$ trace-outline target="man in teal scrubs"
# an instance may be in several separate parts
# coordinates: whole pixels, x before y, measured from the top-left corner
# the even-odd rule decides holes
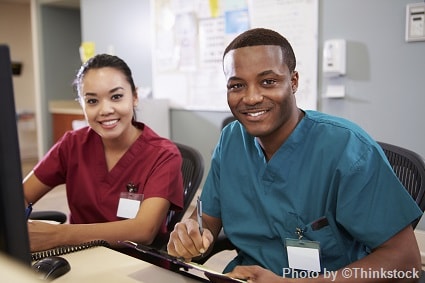
[[[252,29],[240,35],[229,44],[224,53],[223,65],[228,89],[227,95],[229,107],[237,120],[224,129],[212,157],[211,168],[202,192],[204,233],[200,233],[194,215],[176,226],[168,245],[168,253],[190,259],[206,252],[223,226],[228,237],[238,249],[238,254],[225,269],[231,276],[255,282],[289,282],[287,277],[314,277],[311,282],[323,282],[328,272],[333,271],[335,276],[329,279],[339,281],[358,279],[362,282],[372,282],[378,278],[370,272],[385,270],[380,276],[388,276],[388,270],[400,277],[404,274],[407,283],[417,275],[421,267],[419,250],[410,223],[423,214],[395,175],[379,145],[363,130],[352,122],[315,111],[305,111],[297,108],[295,96],[299,80],[294,52],[286,39],[276,32],[265,29]],[[359,273],[357,278],[347,276],[343,271],[346,266]],[[311,273],[298,272],[305,269]],[[361,274],[362,269],[370,273]]]

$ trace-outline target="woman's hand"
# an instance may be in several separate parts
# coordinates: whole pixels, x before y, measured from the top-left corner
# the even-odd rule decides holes
[[[28,229],[30,245],[30,248],[32,252],[50,249],[50,248],[60,245],[57,239],[56,235],[60,225],[47,223],[42,221],[34,221],[28,220]]]

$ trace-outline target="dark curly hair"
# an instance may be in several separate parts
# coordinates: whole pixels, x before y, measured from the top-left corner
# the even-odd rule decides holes
[[[255,28],[246,31],[237,36],[226,48],[224,52],[223,59],[227,53],[232,50],[244,47],[254,46],[269,45],[273,45],[280,46],[283,54],[283,58],[284,62],[288,67],[290,72],[294,71],[296,67],[296,60],[294,52],[291,45],[286,38],[277,32],[269,29],[261,28]]]

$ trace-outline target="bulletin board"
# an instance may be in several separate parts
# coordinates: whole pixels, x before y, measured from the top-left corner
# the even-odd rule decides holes
[[[297,59],[297,70],[299,74],[299,86],[296,96],[298,105],[303,109],[317,109],[318,9],[318,0],[156,0],[152,2],[154,27],[153,52],[153,98],[168,98],[172,107],[197,110],[209,110],[228,111],[226,92],[226,84],[222,68],[222,55],[225,48],[232,39],[242,32],[248,29],[258,27],[270,28],[284,35],[292,45]]]

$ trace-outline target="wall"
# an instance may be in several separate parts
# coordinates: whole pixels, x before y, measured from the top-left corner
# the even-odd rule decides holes
[[[422,79],[423,75],[425,42],[408,43],[404,42],[405,16],[405,8],[410,0],[394,0],[390,2],[383,0],[368,1],[348,0],[328,0],[319,2],[319,54],[321,54],[324,39],[343,38],[348,41],[348,74],[343,80],[347,90],[347,97],[339,100],[335,99],[319,98],[318,109],[328,113],[338,115],[352,120],[362,126],[376,139],[407,147],[425,156],[425,133],[419,123],[425,120],[424,99],[425,80]],[[83,40],[95,40],[100,49],[107,50],[109,44],[113,44],[117,55],[127,55],[132,69],[136,68],[135,73],[147,78],[152,64],[146,60],[152,53],[145,46],[150,46],[151,40],[149,33],[150,22],[148,12],[150,8],[146,1],[127,0],[117,5],[115,0],[81,0]],[[193,111],[178,109],[171,109],[171,139],[194,146],[202,151],[208,169],[212,150],[218,139],[222,120],[229,114],[225,112],[203,111]],[[328,83],[322,76],[319,69],[319,97]],[[117,18],[116,9],[120,10],[120,21],[110,21]],[[144,14],[147,18],[143,21]]]
[[[189,111],[181,109],[171,109],[171,139],[177,142],[189,145],[199,150],[204,158],[205,168],[204,181],[210,166],[211,155],[217,143],[222,125],[222,121],[228,116],[233,115],[229,112],[221,111]]]
[[[425,132],[422,124],[425,119],[425,82],[424,78],[425,56],[425,42],[418,42],[406,43],[404,39],[405,35],[405,14],[406,4],[416,2],[411,0],[395,0],[391,1],[381,0],[369,1],[347,0],[328,0],[321,1],[320,14],[321,24],[320,29],[321,41],[333,38],[345,38],[348,43],[347,77],[343,79],[347,89],[347,97],[343,99],[321,99],[319,107],[322,111],[351,119],[359,124],[369,132],[375,139],[403,146],[417,152],[425,158]],[[326,79],[322,79],[321,91],[325,90]]]
[[[79,53],[79,48],[81,41],[81,25],[79,8],[75,6],[75,2],[72,2],[72,7],[59,5],[56,0],[31,0],[31,21],[33,48],[34,59],[35,93],[35,100],[37,117],[38,149],[38,157],[41,158],[50,148],[53,144],[52,123],[48,105],[50,100],[61,100],[66,99],[71,100],[75,97],[73,93],[72,84],[76,72],[81,64]]]
[[[40,6],[40,21],[41,31],[39,35],[40,45],[40,61],[41,85],[40,102],[42,117],[42,129],[41,134],[44,136],[43,149],[44,154],[52,146],[53,142],[52,125],[51,117],[48,107],[49,100],[56,100],[67,99],[71,100],[75,98],[72,87],[72,82],[81,63],[79,55],[79,48],[81,41],[81,26],[80,13],[79,9],[58,7],[45,4]]]
[[[347,96],[342,99],[320,98],[328,82],[319,69],[319,93],[318,110],[347,118],[357,123],[370,133],[375,139],[403,146],[419,153],[425,158],[425,130],[421,123],[425,120],[425,82],[423,78],[425,63],[425,42],[406,43],[404,39],[405,21],[405,8],[407,4],[413,2],[408,0],[394,0],[390,2],[383,0],[368,1],[348,0],[328,0],[319,2],[319,54],[321,54],[324,40],[335,38],[344,38],[348,41],[347,56],[347,76],[342,79],[346,86]],[[219,129],[224,116],[221,112],[209,113],[209,120],[216,123],[206,123],[203,111],[191,111],[187,113],[181,110],[172,112],[172,137],[183,143],[191,143],[202,149],[205,158],[214,147],[205,148],[213,140],[217,141],[219,134]],[[197,131],[188,131],[188,125]],[[185,122],[187,117],[191,118],[190,123]],[[319,67],[323,63],[320,56]],[[186,135],[178,135],[183,131]],[[206,162],[210,161],[209,157]]]
[[[96,49],[96,53],[112,53],[124,59],[132,70],[133,74],[133,78],[137,87],[152,87],[152,75],[151,42],[153,29],[151,28],[150,1],[146,0],[141,1],[137,0],[81,0],[81,5],[82,40],[95,42]]]
[[[19,113],[26,113],[35,114],[35,109],[34,104],[35,100],[34,91],[35,87],[34,82],[34,72],[32,48],[31,33],[30,8],[30,4],[0,3],[0,43],[9,45],[12,61],[17,61],[22,63],[22,71],[20,75],[14,75],[13,78],[16,111]],[[36,129],[34,116],[28,114],[25,119],[23,115],[18,121],[18,128],[21,156],[24,159],[37,157],[37,149],[36,136]]]
[[[15,93],[15,103],[18,111],[29,111],[34,112],[34,98],[33,57],[31,51],[32,46],[31,35],[30,6],[27,4],[8,4],[0,3],[0,42],[8,44],[10,48],[11,57],[12,61],[19,61],[23,63],[22,73],[18,76],[13,76],[14,89]]]

